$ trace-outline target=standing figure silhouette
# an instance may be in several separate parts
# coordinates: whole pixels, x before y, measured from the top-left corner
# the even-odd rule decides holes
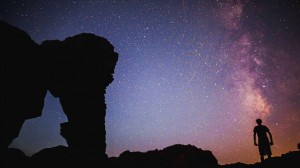
[[[272,156],[270,145],[273,145],[272,133],[271,135],[269,128],[263,125],[262,126],[262,121],[261,119],[257,119],[256,122],[258,125],[254,127],[254,145],[257,146],[258,146],[260,155],[261,157],[261,162],[264,161],[264,155],[267,155],[269,159],[270,157],[271,159],[271,154]],[[257,145],[256,138],[256,133],[258,137],[258,143]],[[268,140],[267,134],[269,135],[269,139]]]

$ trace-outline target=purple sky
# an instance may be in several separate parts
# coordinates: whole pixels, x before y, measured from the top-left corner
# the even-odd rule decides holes
[[[253,144],[253,130],[256,118],[262,118],[264,124],[270,128],[275,144],[272,149],[275,156],[294,150],[300,141],[300,16],[300,2],[296,0],[286,1],[253,1],[245,0],[211,1],[194,1],[190,0],[154,1],[69,1],[48,0],[42,1],[0,1],[0,19],[25,30],[38,44],[47,39],[61,39],[84,32],[90,32],[106,38],[112,43],[119,54],[119,59],[115,71],[113,83],[107,88],[106,101],[108,107],[106,119],[107,141],[107,155],[116,157],[125,150],[140,151],[159,149],[175,144],[191,144],[206,150],[211,150],[221,164],[237,162],[252,163],[259,161],[258,149]],[[26,154],[31,155],[43,148],[67,143],[59,134],[59,123],[67,120],[57,100],[48,93],[42,117],[26,121],[19,136],[10,146],[21,148]]]

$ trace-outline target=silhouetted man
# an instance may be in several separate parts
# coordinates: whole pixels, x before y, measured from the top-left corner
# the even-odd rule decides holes
[[[268,155],[268,158],[271,158],[271,154],[272,156],[270,145],[273,145],[273,141],[272,136],[269,129],[266,126],[262,125],[262,121],[261,119],[257,119],[256,122],[258,125],[254,127],[254,145],[259,147],[259,152],[261,156],[261,161],[264,161],[264,155]],[[256,133],[258,137],[258,145],[256,142]],[[268,139],[267,134],[269,134],[270,141],[269,139]]]

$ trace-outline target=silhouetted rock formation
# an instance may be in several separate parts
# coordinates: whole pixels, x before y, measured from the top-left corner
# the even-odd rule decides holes
[[[29,165],[30,161],[30,158],[25,155],[21,150],[13,148],[7,148],[4,155],[1,155],[0,164],[0,166],[4,168],[5,167],[14,167],[21,166],[19,165],[25,166]]]
[[[26,157],[22,152],[16,149],[9,149],[8,155],[4,158],[10,158],[11,162],[9,167],[22,163],[23,166],[44,167],[69,166],[78,166],[78,164],[83,164],[87,167],[95,167],[100,166],[106,168],[178,168],[281,168],[285,167],[292,168],[300,168],[300,151],[296,151],[281,155],[280,157],[274,157],[270,159],[267,159],[262,163],[249,164],[239,163],[223,165],[219,165],[217,160],[211,152],[203,150],[191,145],[174,145],[160,150],[149,151],[144,153],[142,152],[135,152],[125,151],[118,157],[114,157],[108,158],[108,162],[104,164],[101,159],[95,160],[83,159],[85,160],[74,160],[74,152],[69,148],[64,146],[60,146],[44,149],[35,154],[30,158]]]
[[[42,49],[47,54],[46,56],[49,64],[47,69],[49,70],[48,75],[49,82],[47,82],[49,90],[53,96],[58,97],[60,101],[64,111],[68,118],[68,122],[61,124],[61,134],[66,140],[73,153],[77,153],[79,157],[88,156],[88,157],[99,156],[106,159],[105,151],[106,147],[105,138],[105,113],[106,109],[105,98],[104,96],[106,87],[113,81],[114,68],[118,58],[118,54],[114,52],[114,48],[106,39],[90,34],[84,33],[68,38],[63,41],[46,41],[41,44]]]
[[[69,148],[64,146],[57,146],[55,147],[43,149],[35,154],[31,157],[31,165],[35,167],[52,167],[72,165],[76,165],[76,160],[74,161],[72,156],[73,156]]]
[[[281,157],[273,157],[269,159],[267,159],[261,163],[250,164],[250,165],[239,163],[224,165],[220,167],[223,168],[286,168],[299,168],[300,166],[300,151],[294,151],[286,154],[281,155]]]
[[[227,164],[220,167],[222,168],[252,168],[252,165],[248,165],[243,163],[238,162],[233,164]]]
[[[159,150],[149,151],[145,153],[139,152],[132,152],[126,151],[121,154],[118,158],[110,158],[110,167],[121,168],[213,168],[218,167],[218,163],[216,158],[214,156],[210,151],[205,151],[194,146],[190,145],[181,145],[177,144],[179,145],[175,145],[162,149],[164,150]]]
[[[68,122],[61,124],[61,134],[67,141],[70,152],[74,158],[83,160],[88,159],[106,159],[105,126],[105,117],[106,107],[104,94],[107,86],[113,81],[113,75],[115,66],[118,59],[118,54],[114,51],[114,47],[105,39],[92,34],[83,33],[66,39],[63,41],[56,40],[43,42],[40,46],[33,42],[29,36],[23,31],[2,21],[0,22],[1,62],[1,79],[2,83],[1,92],[1,125],[0,132],[1,136],[0,140],[0,155],[7,153],[7,147],[18,134],[25,120],[31,118],[40,116],[44,105],[44,98],[48,89],[54,97],[58,97],[65,112],[68,118]]]
[[[31,39],[25,32],[2,21],[0,21],[0,47],[1,55],[0,53],[1,61],[1,103],[0,105],[1,117],[0,135],[1,133],[0,144],[0,154],[2,157],[2,152],[6,151],[7,146],[11,143],[14,138],[18,136],[20,130],[25,120],[31,118],[37,117],[41,115],[44,104],[44,98],[46,94],[45,75],[43,72],[43,68],[42,57],[39,51],[38,45],[34,43]]]

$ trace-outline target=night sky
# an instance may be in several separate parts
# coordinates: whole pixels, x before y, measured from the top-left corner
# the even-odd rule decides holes
[[[260,161],[258,149],[253,142],[253,130],[256,118],[262,118],[264,124],[270,128],[274,141],[272,148],[274,157],[297,149],[300,139],[300,1],[246,0],[220,0],[194,1],[190,0],[150,1],[112,1],[69,1],[49,0],[41,1],[0,1],[0,19],[25,30],[38,44],[47,39],[62,39],[84,32],[90,32],[108,39],[114,46],[119,55],[119,60],[115,69],[114,80],[107,89],[106,98],[107,107],[106,124],[107,156],[117,156],[125,150],[136,151],[145,151],[164,148],[174,144],[191,144],[206,150],[211,150],[221,164],[240,162],[251,163]],[[59,135],[60,123],[67,121],[58,100],[48,93],[42,117],[26,121],[18,138],[10,145],[21,149],[29,156],[46,147],[66,145],[65,140]]]

